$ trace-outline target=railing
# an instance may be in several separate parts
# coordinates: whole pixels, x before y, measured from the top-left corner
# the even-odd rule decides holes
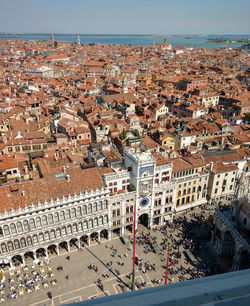
[[[215,209],[216,214],[217,214],[222,220],[236,240],[237,240],[244,246],[246,250],[250,253],[250,247],[246,240],[236,231],[233,225],[225,216],[219,209],[217,206]]]

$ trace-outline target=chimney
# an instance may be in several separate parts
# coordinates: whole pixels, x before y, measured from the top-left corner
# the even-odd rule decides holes
[[[214,162],[210,162],[210,172],[212,172],[213,168]]]

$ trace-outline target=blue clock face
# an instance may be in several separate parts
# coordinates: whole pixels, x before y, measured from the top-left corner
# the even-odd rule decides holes
[[[141,167],[139,173],[140,176],[142,176],[144,172],[146,172],[150,174],[151,176],[153,173],[153,166],[148,166],[146,167]]]
[[[148,199],[142,199],[140,203],[141,206],[146,206],[148,203]]]

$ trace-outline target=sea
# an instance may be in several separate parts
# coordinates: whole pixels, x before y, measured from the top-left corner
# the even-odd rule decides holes
[[[245,44],[242,42],[212,42],[208,39],[250,39],[250,35],[182,35],[173,34],[159,35],[122,35],[86,34],[79,34],[80,38],[82,44],[93,44],[97,43],[104,44],[119,44],[123,45],[144,46],[151,46],[155,42],[163,42],[163,38],[167,38],[168,43],[169,43],[174,47],[181,45],[187,47],[195,47],[218,48],[226,46],[232,48],[236,48]],[[10,40],[16,39],[28,41],[29,40],[46,41],[50,40],[50,33],[46,34],[32,34],[0,33],[0,40]],[[58,41],[65,41],[76,42],[77,34],[54,34],[54,39]]]

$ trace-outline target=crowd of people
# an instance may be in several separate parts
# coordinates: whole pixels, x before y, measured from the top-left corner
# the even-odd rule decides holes
[[[26,294],[30,294],[31,292],[40,290],[40,288],[47,288],[57,285],[57,281],[54,277],[53,269],[48,258],[44,258],[42,261],[38,260],[34,260],[30,265],[21,264],[17,264],[8,268],[8,271],[6,266],[4,274],[5,276],[0,285],[0,301],[1,303],[6,301],[6,299],[16,299]]]

